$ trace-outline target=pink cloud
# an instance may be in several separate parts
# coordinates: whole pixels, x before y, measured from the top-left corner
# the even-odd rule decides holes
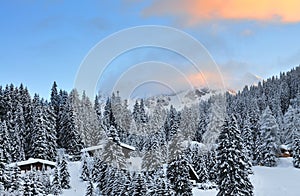
[[[214,20],[252,20],[266,22],[293,23],[300,22],[300,14],[299,10],[300,4],[300,0],[262,0],[258,1],[252,0],[155,0],[152,4],[143,11],[144,16],[165,15],[175,16],[180,21],[189,26],[195,25],[199,23]]]

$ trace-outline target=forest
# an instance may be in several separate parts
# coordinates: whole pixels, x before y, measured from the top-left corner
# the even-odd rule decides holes
[[[295,169],[300,167],[300,66],[288,72],[279,74],[252,86],[245,86],[244,89],[234,94],[228,92],[214,94],[208,99],[192,105],[178,107],[166,104],[159,97],[155,99],[141,98],[134,100],[123,99],[117,91],[109,97],[99,94],[93,100],[74,89],[70,92],[63,90],[54,82],[50,92],[50,100],[44,99],[37,94],[31,95],[25,85],[16,86],[12,84],[0,87],[0,195],[60,195],[63,189],[70,189],[70,177],[67,164],[71,161],[81,161],[82,169],[80,178],[88,183],[85,195],[192,195],[193,184],[190,179],[190,168],[194,170],[198,176],[197,183],[201,184],[202,189],[218,188],[218,195],[253,195],[253,186],[248,178],[252,173],[252,166],[260,166],[275,167],[281,154],[280,146],[284,146],[290,151]],[[16,163],[30,158],[35,158],[56,162],[56,167],[50,171],[44,169],[40,171],[34,170],[23,174]],[[120,142],[134,147],[135,151],[130,153],[131,158],[141,157],[141,167],[136,171],[128,169],[129,162],[122,151]],[[83,153],[82,149],[103,144],[103,151],[92,157],[87,153]]]

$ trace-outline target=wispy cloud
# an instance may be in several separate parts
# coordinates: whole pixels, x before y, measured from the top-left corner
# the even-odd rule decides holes
[[[300,4],[300,0],[262,0],[258,1],[252,0],[163,0],[165,1],[158,0],[154,0],[152,4],[143,11],[143,16],[164,15],[174,16],[179,21],[188,26],[196,25],[202,22],[213,20],[251,20],[264,22],[293,23],[300,22],[300,14],[299,10]]]

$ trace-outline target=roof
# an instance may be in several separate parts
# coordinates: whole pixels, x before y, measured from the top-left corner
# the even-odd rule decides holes
[[[198,181],[199,179],[199,177],[191,164],[188,164],[188,165],[190,169],[197,179]]]
[[[121,147],[126,148],[130,150],[135,151],[136,149],[136,148],[127,144],[120,142],[120,144],[119,144]]]
[[[100,144],[102,145],[93,146],[86,148],[82,149],[81,152],[87,152],[96,150],[103,149],[104,145],[105,144]],[[124,148],[134,151],[136,150],[136,148],[127,144],[121,142],[120,141],[118,145]]]
[[[29,165],[36,163],[41,163],[47,165],[56,166],[56,163],[51,161],[40,159],[32,158],[27,159],[29,160],[17,162],[9,164],[10,167],[12,167],[16,165],[18,166]]]
[[[96,145],[98,146],[93,146],[86,148],[82,149],[81,152],[87,152],[101,149],[103,148],[103,145]]]

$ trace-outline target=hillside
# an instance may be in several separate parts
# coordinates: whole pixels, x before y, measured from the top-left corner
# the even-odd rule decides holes
[[[278,166],[273,168],[257,166],[253,167],[254,175],[251,176],[251,180],[254,186],[254,196],[298,196],[300,191],[299,181],[295,179],[300,179],[300,170],[293,167],[291,158],[282,158],[278,160]],[[69,169],[71,176],[71,190],[64,190],[62,196],[80,196],[85,194],[86,188],[86,182],[82,182],[79,177],[80,175],[80,162],[70,162],[69,165]],[[217,190],[200,190],[194,187],[193,192],[193,196],[214,196],[217,194]]]

